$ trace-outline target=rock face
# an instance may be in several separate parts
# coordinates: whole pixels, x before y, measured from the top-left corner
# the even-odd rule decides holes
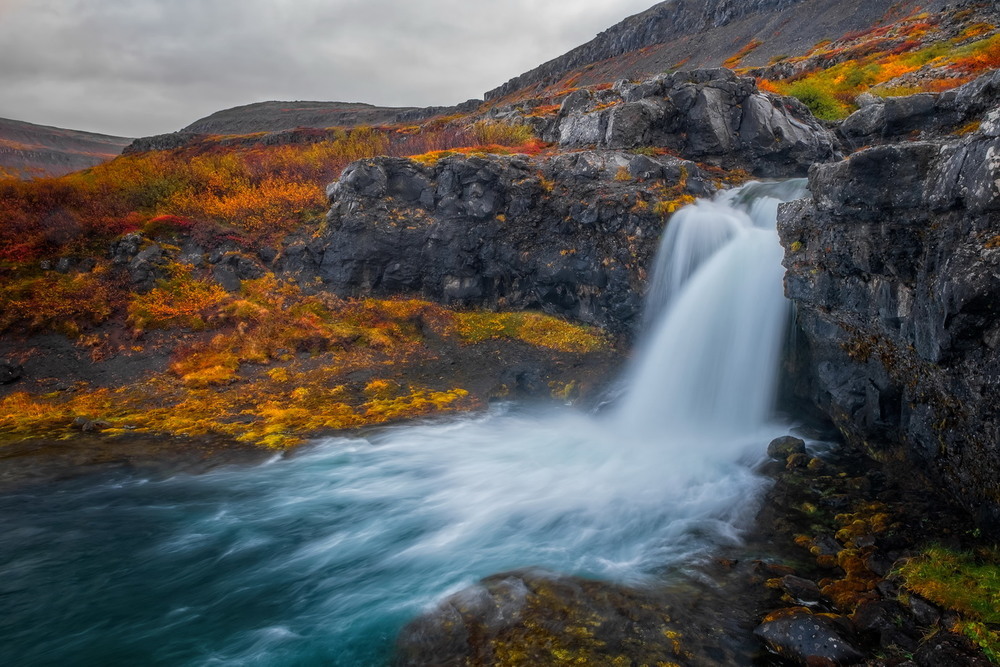
[[[620,149],[648,146],[666,147],[686,158],[729,168],[742,168],[755,175],[769,177],[804,175],[811,164],[839,158],[836,139],[797,99],[760,93],[753,78],[739,76],[730,70],[719,68],[660,75],[638,83],[620,81],[611,89],[594,92],[582,88],[566,97],[558,114],[553,120],[531,119],[542,137],[565,148],[592,146]]]
[[[899,463],[904,475],[925,473],[954,495],[989,528],[1000,526],[1000,451],[997,447],[1000,410],[997,395],[1000,373],[1000,169],[1000,115],[992,111],[975,134],[948,142],[916,142],[863,150],[842,163],[816,166],[810,173],[811,198],[783,206],[779,216],[779,230],[786,253],[786,292],[796,303],[799,322],[810,345],[811,396],[852,442],[887,464]]]
[[[669,156],[653,157],[620,151],[590,151],[533,159],[523,156],[449,156],[430,165],[402,158],[377,158],[353,163],[329,190],[331,201],[327,230],[317,238],[293,240],[284,247],[276,267],[310,282],[317,276],[332,290],[348,296],[414,294],[450,305],[542,310],[621,331],[636,326],[645,284],[645,268],[649,266],[665,222],[673,208],[714,191],[717,185],[696,164]]]
[[[916,135],[931,136],[954,130],[965,124],[979,120],[985,112],[1000,105],[1000,71],[994,71],[960,87],[940,94],[924,93],[903,97],[881,99],[870,95],[861,108],[842,122],[838,130],[848,145],[856,147],[899,141]]]

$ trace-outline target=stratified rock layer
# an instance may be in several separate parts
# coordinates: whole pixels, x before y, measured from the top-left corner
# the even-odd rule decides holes
[[[1000,452],[998,445],[1000,362],[1000,150],[1000,113],[987,114],[980,131],[961,140],[910,143],[863,150],[842,163],[815,166],[810,173],[811,198],[783,206],[779,218],[779,231],[786,250],[786,292],[797,304],[798,320],[811,347],[811,396],[852,442],[910,476],[925,472],[962,502],[987,526],[997,527],[1000,516]]]

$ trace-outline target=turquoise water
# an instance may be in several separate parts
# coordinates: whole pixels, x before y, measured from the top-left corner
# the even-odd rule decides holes
[[[6,531],[0,547],[0,638],[0,664],[66,665],[153,664],[186,665],[378,665],[389,660],[394,637],[403,624],[442,597],[493,573],[530,565],[636,583],[670,565],[689,562],[721,543],[733,543],[762,483],[748,468],[764,438],[745,441],[746,460],[708,461],[701,467],[669,471],[639,460],[596,419],[570,411],[518,414],[500,408],[478,419],[394,429],[367,440],[329,440],[297,455],[256,466],[236,466],[202,474],[149,479],[120,474],[47,484],[0,497],[0,520]]]

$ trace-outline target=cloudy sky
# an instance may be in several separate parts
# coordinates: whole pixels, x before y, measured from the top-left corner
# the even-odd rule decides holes
[[[656,0],[227,0],[0,0],[0,117],[126,136],[139,136],[174,131],[216,110],[263,100],[320,100],[359,101],[392,106],[448,105],[473,98],[519,74],[582,43],[623,18],[652,6]]]

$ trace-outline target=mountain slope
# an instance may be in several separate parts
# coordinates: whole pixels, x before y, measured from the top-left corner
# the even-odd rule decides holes
[[[8,119],[0,119],[0,176],[6,175],[21,178],[44,176],[59,176],[105,162],[120,154],[132,139],[40,125]]]
[[[822,40],[835,39],[850,31],[869,28],[882,22],[894,20],[917,11],[937,11],[947,3],[937,0],[667,0],[608,29],[589,42],[520,76],[485,94],[486,100],[495,100],[531,87],[542,88],[572,74],[572,85],[589,85],[622,78],[640,78],[670,69],[688,69],[718,66],[752,44],[742,60],[743,65],[763,65],[776,56],[801,55]]]

